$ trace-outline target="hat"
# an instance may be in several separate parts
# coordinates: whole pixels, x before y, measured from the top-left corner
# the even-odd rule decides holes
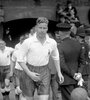
[[[84,38],[86,35],[84,27],[79,27],[77,30],[76,36],[81,36],[79,37]]]
[[[57,30],[64,31],[70,31],[71,27],[71,25],[67,23],[58,23],[56,26]]]

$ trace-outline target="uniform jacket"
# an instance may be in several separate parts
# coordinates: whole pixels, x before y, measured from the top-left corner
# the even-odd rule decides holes
[[[84,51],[85,63],[86,61],[85,66],[82,73],[84,80],[86,80],[87,82],[88,76],[90,73],[90,67],[89,69],[90,65],[89,64],[90,60],[88,56],[89,48],[88,44],[87,44],[84,40],[81,44]],[[87,76],[86,78],[84,77]]]
[[[60,62],[62,74],[64,75],[64,83],[62,85],[76,84],[78,82],[73,78],[75,73],[80,72],[81,74],[85,65],[84,53],[83,52],[81,44],[77,41],[68,37],[64,39],[63,40],[60,44],[59,46],[58,44],[58,47],[60,55]]]

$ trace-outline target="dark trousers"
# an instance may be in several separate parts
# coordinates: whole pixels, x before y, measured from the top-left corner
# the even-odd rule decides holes
[[[61,86],[60,87],[60,88],[62,96],[62,100],[70,100],[70,95],[73,89],[74,89],[78,86],[74,85],[63,85]]]

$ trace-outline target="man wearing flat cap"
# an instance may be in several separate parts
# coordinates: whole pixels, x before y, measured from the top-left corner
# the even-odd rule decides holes
[[[55,26],[57,27],[61,40],[62,40],[60,44],[58,46],[59,51],[60,55],[60,58],[61,70],[64,77],[64,82],[60,85],[60,89],[62,94],[62,100],[70,100],[70,95],[73,89],[78,86],[82,86],[83,85],[82,72],[83,68],[85,64],[84,57],[84,55],[82,51],[82,47],[80,43],[74,39],[73,40],[70,36],[70,31],[71,27],[70,24],[64,23],[65,24],[60,23]],[[58,78],[57,79],[58,81]]]

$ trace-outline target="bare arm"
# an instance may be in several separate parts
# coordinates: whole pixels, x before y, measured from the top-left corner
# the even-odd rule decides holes
[[[32,76],[31,75],[32,72],[28,69],[27,65],[23,62],[18,62],[19,64],[28,76]]]
[[[58,47],[57,49],[57,45],[58,44],[54,45],[54,48],[51,54],[52,58],[53,58],[54,62],[58,75],[60,82],[61,83],[63,83],[64,79],[64,78],[61,72],[60,61]]]
[[[15,69],[15,64],[17,63],[11,60],[10,65],[10,70],[9,77],[12,77]]]
[[[54,62],[56,69],[59,75],[60,74],[61,74],[60,62],[59,60],[54,60]]]
[[[32,80],[36,81],[40,80],[40,76],[39,78],[40,74],[30,71],[26,64],[23,62],[18,62],[21,67],[22,67],[25,72]]]

